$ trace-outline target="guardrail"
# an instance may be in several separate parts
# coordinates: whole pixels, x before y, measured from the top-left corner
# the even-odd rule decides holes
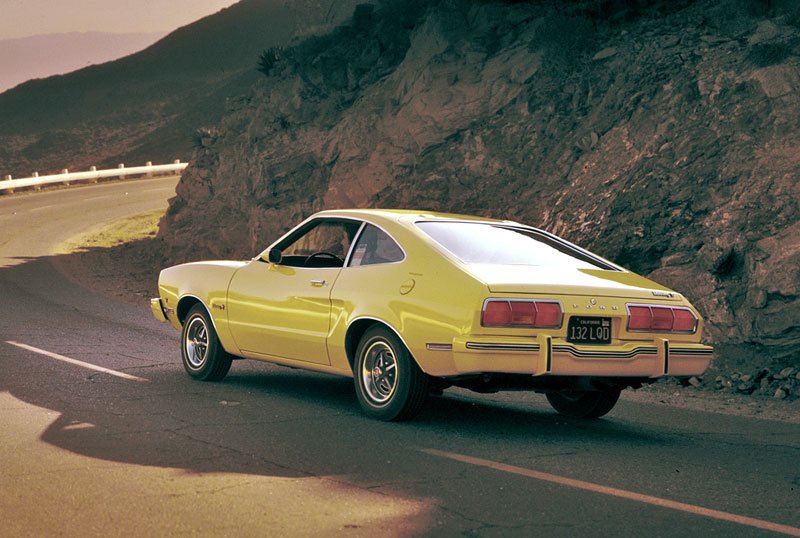
[[[0,180],[0,192],[14,192],[15,189],[29,187],[39,188],[43,185],[56,184],[68,184],[72,182],[90,180],[95,182],[99,179],[116,177],[123,178],[127,176],[137,175],[148,177],[170,173],[181,172],[187,167],[189,163],[182,163],[176,159],[172,164],[154,165],[149,161],[143,166],[126,168],[124,164],[120,164],[117,168],[111,169],[98,170],[93,166],[88,171],[76,172],[70,172],[65,168],[62,173],[40,176],[37,171],[29,177],[15,179],[6,174],[4,180]]]

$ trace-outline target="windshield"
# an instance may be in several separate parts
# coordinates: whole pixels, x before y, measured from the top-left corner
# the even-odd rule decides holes
[[[547,235],[533,230],[485,223],[461,222],[420,222],[416,225],[435,241],[462,261],[470,264],[521,265],[552,267],[560,267],[617,270],[616,268]]]

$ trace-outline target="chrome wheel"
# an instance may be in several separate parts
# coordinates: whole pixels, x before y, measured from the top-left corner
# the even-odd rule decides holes
[[[364,353],[364,359],[362,363],[361,374],[364,390],[375,405],[382,405],[390,401],[396,390],[398,381],[397,361],[391,347],[385,341],[375,341]]]
[[[382,326],[376,324],[365,332],[361,338],[354,357],[353,375],[356,394],[360,405],[368,415],[379,420],[390,421],[409,420],[419,413],[429,392],[429,380],[426,374],[420,369],[404,344],[393,332]]]
[[[190,321],[185,333],[185,338],[184,342],[185,350],[185,356],[191,368],[198,369],[204,365],[208,355],[208,329],[205,322],[202,317],[197,316]]]
[[[182,331],[181,344],[182,363],[188,374],[193,378],[205,381],[218,381],[223,379],[229,371],[233,357],[224,350],[215,331],[212,320],[203,304],[196,304],[189,312],[185,320]]]

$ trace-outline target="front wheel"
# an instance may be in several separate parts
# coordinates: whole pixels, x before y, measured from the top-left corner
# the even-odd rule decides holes
[[[546,396],[550,404],[558,413],[573,418],[598,418],[608,413],[616,404],[620,395],[620,389],[609,389],[601,391],[590,391],[568,390],[556,392],[548,392]]]
[[[429,381],[427,376],[418,366],[403,343],[390,331],[382,327],[373,327],[366,332],[357,347],[354,371],[355,390],[361,407],[369,416],[385,421],[399,421],[412,419],[419,413],[425,402],[429,389]]]
[[[181,350],[183,366],[189,375],[194,378],[205,381],[218,381],[224,378],[230,369],[232,357],[222,348],[210,318],[205,308],[201,304],[197,304],[190,311],[183,325],[181,340]]]

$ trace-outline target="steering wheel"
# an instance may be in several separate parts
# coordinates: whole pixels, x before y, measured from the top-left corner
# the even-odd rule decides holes
[[[344,260],[338,256],[332,253],[324,251],[315,252],[308,256],[304,262],[304,266],[308,265],[309,261],[316,257],[326,257],[331,258],[335,260],[339,263],[343,265]]]

